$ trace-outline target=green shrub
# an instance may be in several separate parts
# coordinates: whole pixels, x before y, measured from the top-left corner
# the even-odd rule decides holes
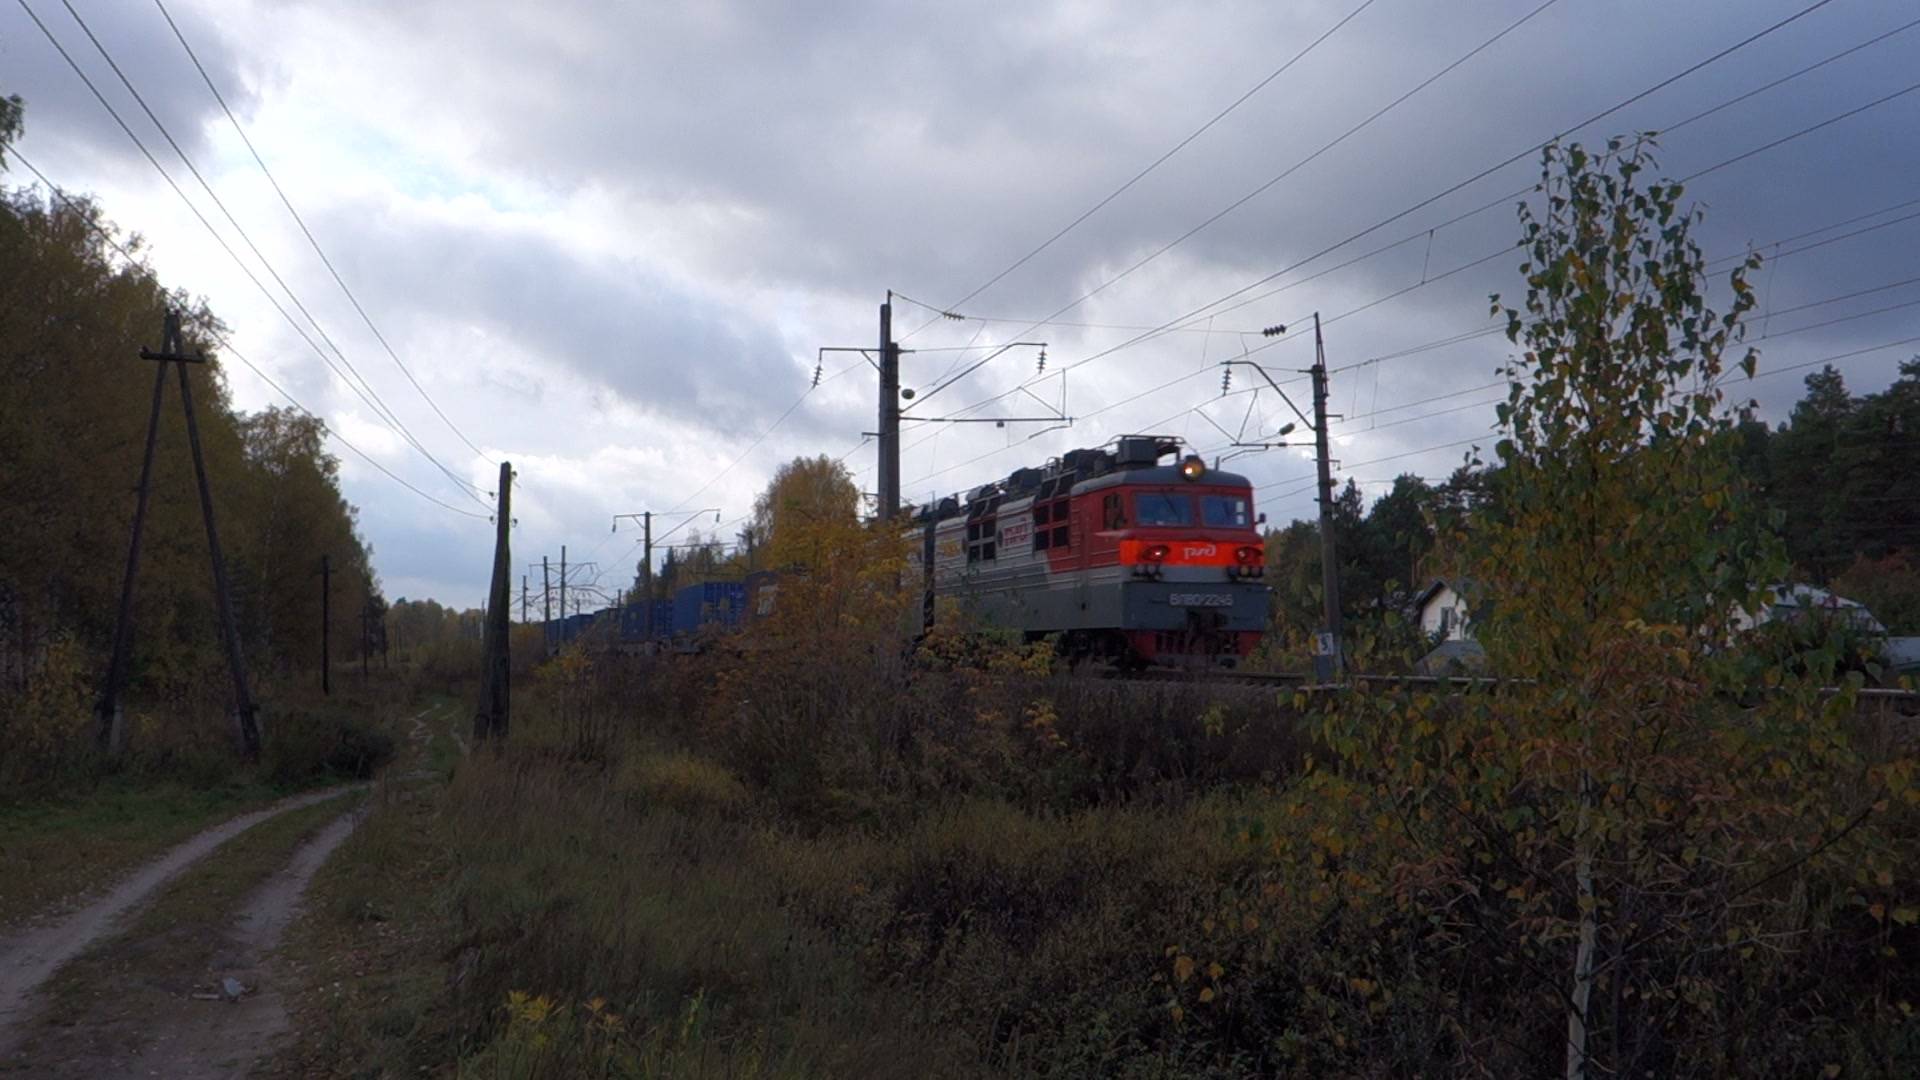
[[[362,780],[371,778],[377,769],[392,759],[395,749],[393,738],[360,720],[349,717],[295,709],[273,719],[264,734],[262,779],[285,788],[303,786],[331,779]]]

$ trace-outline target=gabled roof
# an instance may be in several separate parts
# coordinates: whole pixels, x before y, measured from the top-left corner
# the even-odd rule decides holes
[[[1416,611],[1423,609],[1441,590],[1451,587],[1457,594],[1464,596],[1475,589],[1477,585],[1472,579],[1456,578],[1451,581],[1437,576],[1429,585],[1412,597],[1412,609]]]

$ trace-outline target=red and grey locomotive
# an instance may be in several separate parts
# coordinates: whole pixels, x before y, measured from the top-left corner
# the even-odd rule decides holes
[[[1253,651],[1268,622],[1269,588],[1263,584],[1264,550],[1247,478],[1207,468],[1197,455],[1162,464],[1180,453],[1178,440],[1160,436],[1125,436],[1104,447],[1072,451],[1040,468],[1019,469],[1005,479],[922,510],[918,523],[933,530],[934,593],[940,605],[956,605],[985,625],[1024,632],[1031,641],[1057,633],[1063,651],[1072,656],[1103,657],[1127,664],[1233,664]]]

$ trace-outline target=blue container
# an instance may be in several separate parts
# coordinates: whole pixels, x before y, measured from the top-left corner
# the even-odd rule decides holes
[[[638,602],[626,604],[620,611],[620,640],[631,643],[646,641],[649,637],[644,606]],[[669,637],[673,631],[673,602],[664,600],[654,602],[653,607],[652,637],[658,639]]]
[[[710,627],[730,628],[738,624],[745,606],[745,586],[739,582],[708,582],[683,588],[675,593],[672,616],[674,635],[692,634]]]

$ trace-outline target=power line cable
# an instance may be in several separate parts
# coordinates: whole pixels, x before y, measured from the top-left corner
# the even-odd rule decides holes
[[[292,317],[253,271],[198,208],[125,121],[90,78],[24,0],[18,0],[19,4],[97,100],[145,158],[157,171],[200,223],[295,332],[336,375],[372,409],[377,417],[386,418],[386,412],[345,373],[341,371]],[[402,430],[404,439],[426,457],[445,475],[459,486],[463,493],[485,508],[487,504],[478,498],[476,486],[454,474]]]
[[[1117,188],[1031,250],[945,310],[950,311],[970,301],[1045,250],[1166,162],[1309,54],[1374,3],[1374,0],[1364,0],[1360,4],[1321,35],[1212,117]],[[936,314],[934,318],[917,327],[902,339],[910,338],[943,316]]]
[[[404,425],[340,349],[254,241],[150,106],[90,27],[68,0],[60,1],[113,73],[211,200],[270,276],[314,329],[373,397],[373,402],[389,421],[404,432]]]
[[[1265,192],[1364,129],[1552,6],[1558,0],[1547,0],[1521,17],[1326,143],[1180,235],[1138,260],[1048,316],[1054,318],[1077,307],[1158,258]],[[1036,328],[1038,324],[1014,336],[1020,337]]]
[[[214,340],[227,355],[233,356],[282,396],[299,411],[320,423],[324,432],[382,473],[416,495],[450,512],[484,520],[488,517],[447,503],[420,489],[347,440],[322,417],[310,410],[275,380],[232,345],[231,340],[215,333]],[[29,160],[11,146],[8,152],[11,159],[20,162],[47,188],[51,196],[57,198],[129,264],[129,268],[151,274],[149,270],[111,234]]]
[[[1819,0],[1724,48],[1678,72],[1566,128],[1547,139],[1530,146],[1454,184],[1313,253],[1157,327],[1057,369],[1060,374],[1162,334],[1170,328],[1185,323],[1270,282],[1411,215],[1543,149],[1564,138],[1626,108],[1830,4],[1834,0]],[[968,408],[983,406],[1015,392],[1010,391]]]
[[[307,241],[367,327],[422,398],[449,429],[476,454],[490,463],[498,464],[461,431],[422,386],[373,321],[309,228],[249,137],[162,0],[154,0],[163,17],[229,121]]]

